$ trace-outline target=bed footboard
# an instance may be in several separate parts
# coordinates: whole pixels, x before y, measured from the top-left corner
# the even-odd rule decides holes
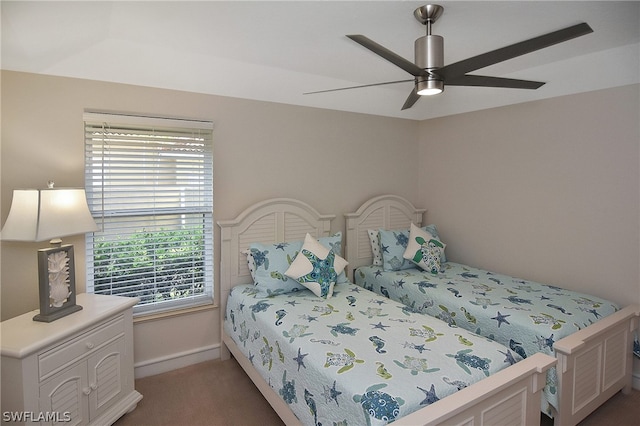
[[[640,315],[640,307],[632,305],[600,320],[594,324],[554,343],[554,348],[558,361],[557,370],[560,393],[558,412],[554,414],[555,425],[575,425],[620,390],[628,394],[631,390],[632,374],[632,353],[633,331],[637,329]]]
[[[546,371],[557,362],[554,358],[541,353],[537,353],[530,357],[477,383],[436,402],[425,408],[408,415],[395,421],[393,425],[495,425],[499,424],[518,425],[529,425],[540,424],[540,405],[541,391],[545,384],[546,378]]]
[[[515,426],[540,424],[540,393],[545,383],[546,371],[556,364],[556,359],[547,355],[538,353],[469,387],[395,421],[393,425],[436,425],[441,424],[452,425],[463,424],[486,425],[507,424]],[[286,425],[301,425],[300,421],[276,392],[253,367],[251,363],[242,353],[231,338],[225,334],[223,338],[226,345],[253,382]]]

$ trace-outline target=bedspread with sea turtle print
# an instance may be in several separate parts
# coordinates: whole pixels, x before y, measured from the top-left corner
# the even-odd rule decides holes
[[[306,290],[269,297],[260,296],[252,284],[233,287],[228,299],[224,329],[271,387],[280,395],[304,425],[346,425],[385,424],[419,409],[509,366],[522,358],[513,351],[487,338],[459,329],[452,329],[443,321],[413,312],[405,306],[350,283],[336,285],[332,299],[323,299]]]
[[[597,297],[495,273],[461,264],[446,261],[438,275],[418,269],[407,269],[399,271],[384,271],[378,266],[361,267],[355,273],[355,281],[358,285],[406,305],[410,310],[438,318],[448,323],[453,331],[460,327],[497,341],[523,357],[539,352],[554,356],[553,347],[554,342],[575,332],[618,310],[619,306],[609,301]],[[547,383],[543,391],[542,411],[552,416],[549,404],[557,408],[556,371],[553,367],[547,374]]]

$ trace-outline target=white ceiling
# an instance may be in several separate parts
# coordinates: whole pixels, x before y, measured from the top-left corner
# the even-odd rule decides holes
[[[193,1],[32,2],[2,0],[2,69],[115,82],[419,120],[640,82],[640,1],[497,1],[440,1],[445,13],[434,25],[433,33],[445,37],[445,65],[585,21],[594,29],[594,33],[474,72],[478,74],[548,82],[538,90],[459,87],[447,87],[442,95],[420,99],[413,108],[401,112],[401,107],[413,86],[408,83],[309,95],[304,92],[407,79],[412,76],[344,36],[348,34],[362,34],[408,59],[413,60],[413,40],[425,34],[425,27],[414,19],[413,10],[427,1]]]

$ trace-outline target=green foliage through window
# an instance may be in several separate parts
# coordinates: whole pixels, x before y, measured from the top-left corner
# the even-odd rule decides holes
[[[96,293],[101,293],[137,297],[141,299],[140,305],[190,297],[203,294],[205,276],[204,261],[204,236],[201,228],[190,229],[150,231],[142,230],[127,236],[119,236],[116,240],[108,241],[101,237],[95,239],[94,254],[94,288]]]

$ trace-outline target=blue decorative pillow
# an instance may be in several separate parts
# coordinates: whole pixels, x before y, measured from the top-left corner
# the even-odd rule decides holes
[[[413,263],[403,258],[409,239],[409,230],[389,230],[379,229],[379,239],[383,262],[383,269],[386,271],[396,271],[416,267]]]
[[[294,279],[303,286],[309,289],[317,296],[327,299],[331,297],[337,280],[338,274],[342,273],[348,262],[344,259],[326,247],[310,235],[307,234],[300,252],[296,257],[291,265],[285,273],[286,276]]]
[[[409,239],[410,229],[398,230],[388,230],[380,229],[379,233],[380,251],[382,255],[383,262],[382,266],[385,271],[397,271],[411,268],[415,268],[416,265],[403,257],[406,250]],[[427,231],[437,239],[440,240],[437,230],[435,225],[431,224],[419,229]],[[447,262],[443,250],[441,258],[441,263]]]
[[[247,255],[247,263],[255,285],[263,294],[272,295],[292,292],[306,288],[294,280],[284,275],[302,247],[303,241],[294,242],[283,242],[271,244],[254,243],[250,244],[249,249],[242,252]],[[319,242],[337,255],[341,255],[341,248],[342,234],[339,232],[332,236],[319,238]],[[343,271],[338,277],[337,283],[348,282],[346,275]]]

